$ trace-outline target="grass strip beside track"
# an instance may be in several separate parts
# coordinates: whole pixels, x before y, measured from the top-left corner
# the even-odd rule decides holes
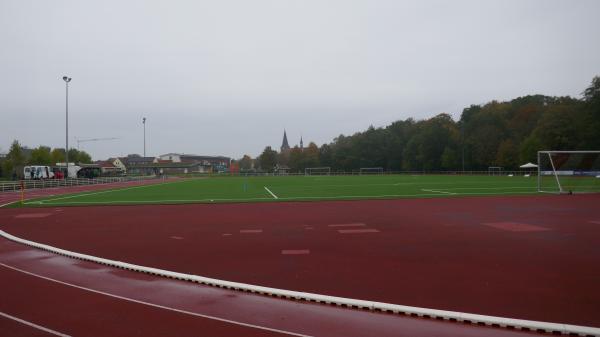
[[[197,203],[256,202],[381,199],[430,197],[536,194],[536,178],[497,176],[469,176],[425,175],[421,176],[403,175],[369,175],[367,176],[299,176],[243,177],[222,177],[203,179],[184,179],[160,184],[139,186],[93,192],[72,194],[59,197],[41,198],[26,201],[24,206],[101,205]],[[10,207],[20,207],[18,203]]]

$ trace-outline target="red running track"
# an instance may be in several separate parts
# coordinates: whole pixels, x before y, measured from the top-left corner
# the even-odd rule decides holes
[[[380,314],[311,303],[297,302],[204,286],[117,269],[72,259],[27,247],[0,238],[0,287],[4,290],[0,301],[0,312],[66,335],[79,336],[249,336],[292,336],[296,335],[346,337],[373,336],[405,336],[415,337],[428,336],[449,337],[453,336],[521,337],[538,335],[516,331],[387,314]],[[0,317],[0,330],[3,336],[56,336],[16,321]]]
[[[169,270],[279,288],[399,304],[507,317],[600,327],[600,268],[600,195],[563,196],[460,198],[334,202],[142,206],[120,206],[12,209],[0,209],[0,228],[16,236],[91,255]],[[30,214],[43,214],[35,219]]]

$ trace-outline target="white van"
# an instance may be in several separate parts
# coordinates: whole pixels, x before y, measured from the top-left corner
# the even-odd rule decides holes
[[[43,166],[34,165],[30,166],[25,166],[24,169],[24,178],[25,180],[36,179],[50,179],[54,178],[54,174],[52,170],[49,166]]]

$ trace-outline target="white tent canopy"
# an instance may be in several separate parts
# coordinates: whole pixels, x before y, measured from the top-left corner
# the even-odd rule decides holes
[[[530,162],[525,164],[524,164],[519,167],[521,168],[535,168],[539,167],[537,165]]]

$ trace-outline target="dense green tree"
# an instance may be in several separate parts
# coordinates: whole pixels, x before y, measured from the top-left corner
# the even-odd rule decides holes
[[[52,162],[51,150],[50,147],[44,146],[40,146],[37,148],[32,150],[31,155],[28,161],[29,166],[30,165],[44,165],[48,166],[56,164]]]
[[[22,147],[18,141],[14,140],[3,162],[3,167],[2,169],[3,173],[6,178],[16,178],[20,170],[25,163],[26,158]]]
[[[320,166],[319,155],[319,149],[317,145],[313,142],[310,142],[307,148],[303,150],[304,160],[304,167],[318,167]]]
[[[586,143],[580,145],[581,149],[594,150],[600,149],[600,93],[600,77],[596,76],[589,87],[585,89],[583,93],[584,99],[584,103],[582,108],[585,112],[582,121],[585,125],[585,129],[581,131],[586,142]]]
[[[408,142],[412,137],[415,130],[415,121],[410,118],[404,121],[395,121],[386,128],[386,144],[385,142],[387,163],[386,168],[390,170],[398,171],[402,169],[403,158],[403,149],[405,149]]]
[[[521,163],[533,162],[537,162],[537,152],[544,149],[540,141],[535,135],[531,135],[525,139],[521,144],[519,148],[519,157]]]
[[[78,156],[78,163],[88,164],[92,163],[92,159],[90,155],[87,152],[83,151],[79,151]]]
[[[82,163],[87,164],[87,163],[91,163],[91,157],[84,151],[80,151],[76,149],[72,148],[70,149],[69,150],[69,162],[78,164]]]
[[[350,171],[365,167],[383,167],[388,170],[413,170],[418,171],[461,170],[463,166],[467,170],[486,170],[490,166],[501,166],[507,169],[516,169],[525,162],[535,162],[538,150],[600,150],[600,77],[594,77],[589,87],[584,90],[582,99],[536,95],[523,96],[504,102],[493,101],[482,105],[471,105],[463,110],[459,121],[455,121],[446,113],[428,119],[416,121],[411,118],[394,122],[384,128],[368,127],[365,131],[346,136],[341,134],[330,143],[321,145],[317,156],[309,156],[306,150],[294,149],[290,151],[289,165],[293,171],[300,171],[307,166],[329,166],[335,171]]]
[[[333,152],[331,146],[327,144],[323,144],[319,149],[320,166],[329,167],[333,166]]]
[[[259,162],[262,169],[268,172],[272,172],[274,170],[275,166],[277,163],[277,152],[273,150],[270,146],[267,146],[264,150],[260,156]]]
[[[304,153],[303,152],[298,146],[296,146],[291,149],[290,148],[289,159],[289,166],[291,171],[294,172],[300,172],[304,171],[305,167]]]
[[[64,163],[65,161],[65,150],[60,148],[54,148],[51,152],[51,154],[52,164],[55,165],[58,163]]]
[[[501,142],[498,148],[495,164],[502,167],[506,169],[517,169],[519,165],[519,152],[517,147],[515,143],[510,139],[506,139]]]

